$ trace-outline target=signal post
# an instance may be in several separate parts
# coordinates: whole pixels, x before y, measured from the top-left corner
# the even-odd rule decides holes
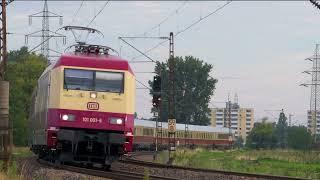
[[[160,117],[160,113],[161,95],[161,77],[157,75],[155,75],[153,81],[153,88],[152,86],[153,93],[153,97],[152,102],[153,106],[155,109],[154,116],[156,119],[156,132],[155,137],[156,135],[155,142],[155,150],[157,153],[158,149],[158,145],[159,135],[161,132],[161,137],[162,135],[162,123],[163,122],[159,122]],[[159,128],[161,128],[160,132],[159,130]],[[160,123],[160,125],[158,124]]]
[[[175,115],[175,102],[174,93],[175,89],[174,74],[174,37],[173,32],[170,32],[169,41],[169,58],[168,62],[169,66],[169,100],[168,102],[169,106],[168,115],[169,113],[168,124],[168,132],[169,144],[168,142],[169,148],[169,159],[168,164],[172,164],[173,161],[172,152],[176,150],[175,135],[176,130],[175,127],[176,122]]]
[[[176,141],[175,143],[176,129],[175,109],[175,105],[174,100],[175,102],[174,93],[175,89],[174,76],[174,37],[173,32],[170,32],[169,41],[169,57],[168,61],[169,69],[169,94],[168,103],[169,107],[168,112],[168,133],[169,159],[168,164],[171,164],[173,160],[171,152],[176,150]],[[161,98],[161,78],[160,76],[156,76],[154,77],[153,86],[153,98],[152,102],[153,106],[157,110],[157,114],[156,119],[157,119],[156,126],[157,135],[156,136],[156,152],[158,149],[158,123]]]

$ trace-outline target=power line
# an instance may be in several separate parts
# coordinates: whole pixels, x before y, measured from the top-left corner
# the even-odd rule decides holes
[[[143,54],[146,54],[152,51],[157,48],[161,45],[167,42],[168,40],[169,39],[165,40],[161,42],[149,49],[144,52]],[[134,57],[131,59],[131,61],[142,56],[144,55],[139,55]]]
[[[205,19],[215,14],[219,11],[224,8],[232,2],[233,1],[229,1],[227,2],[223,5],[217,8],[213,11],[207,15],[202,18],[202,17],[198,20],[188,26],[182,30],[177,32],[174,36],[175,37],[182,33],[186,31],[195,25],[199,23]],[[146,54],[152,51],[168,41],[168,39],[165,40],[161,42],[149,49],[144,52],[144,54]],[[143,55],[139,55],[137,56],[132,58],[131,60],[133,60],[137,58],[142,56]]]
[[[157,62],[150,57],[135,47],[126,41],[121,37],[118,38],[120,39],[125,43],[140,53],[151,61],[155,63]]]
[[[167,21],[169,18],[175,14],[186,5],[187,1],[186,0],[183,4],[173,11],[165,18],[159,23],[143,33],[143,35],[145,35],[149,33],[153,30],[159,27],[160,27],[160,25]]]
[[[7,35],[17,35],[24,36],[26,35],[22,33],[8,32],[7,31]]]
[[[140,81],[136,79],[137,82],[146,88],[150,90],[152,89],[148,87],[148,86],[144,84]]]
[[[223,5],[219,7],[204,17],[202,18],[201,16],[200,19],[190,25],[184,29],[176,33],[175,36],[177,36],[182,33],[189,29],[195,25],[199,23],[203,20],[218,12],[218,11],[222,9],[231,3],[232,2],[231,0],[229,1]]]
[[[150,73],[148,74],[157,73],[155,72],[134,72],[135,74],[139,73],[141,74]]]
[[[93,18],[86,27],[89,27],[91,24],[95,19],[104,9],[108,4],[110,1],[111,0],[108,0],[100,10]]]
[[[153,61],[147,60],[145,61],[127,61],[130,63],[155,63]]]
[[[320,4],[315,0],[309,0],[316,8],[320,9]]]
[[[84,0],[82,0],[80,6],[79,7],[73,15],[72,21],[68,24],[72,24],[74,22],[75,18],[79,12],[82,7],[84,3]]]

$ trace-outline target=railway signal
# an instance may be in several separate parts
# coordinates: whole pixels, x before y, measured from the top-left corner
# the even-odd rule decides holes
[[[152,101],[153,107],[159,108],[161,101],[161,77],[157,75],[155,76],[154,77],[152,91],[153,89],[153,99]]]
[[[153,101],[153,107],[159,107],[160,105],[161,100],[161,96],[158,94],[154,94],[153,97],[152,103]]]
[[[153,87],[153,91],[156,92],[160,92],[161,90],[161,77],[159,75],[155,75],[157,76],[154,76]]]

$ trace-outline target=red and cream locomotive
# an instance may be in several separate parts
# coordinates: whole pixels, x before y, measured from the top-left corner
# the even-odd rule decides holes
[[[33,94],[32,109],[30,117],[30,127],[32,132],[31,145],[31,150],[43,158],[58,162],[74,162],[88,164],[101,164],[106,166],[110,166],[111,162],[122,154],[132,151],[133,141],[135,98],[135,77],[127,61],[119,57],[110,55],[107,51],[111,49],[105,46],[78,44],[75,48],[75,52],[63,55],[53,64],[49,66],[40,77],[36,88]]]

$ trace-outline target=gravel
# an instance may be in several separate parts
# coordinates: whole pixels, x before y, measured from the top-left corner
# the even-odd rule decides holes
[[[31,157],[29,158],[25,158],[18,161],[18,169],[23,179],[28,180],[35,180],[33,179],[42,180],[106,180],[106,178],[92,176],[84,174],[72,172],[64,170],[57,169],[47,166],[38,163],[35,157]]]

